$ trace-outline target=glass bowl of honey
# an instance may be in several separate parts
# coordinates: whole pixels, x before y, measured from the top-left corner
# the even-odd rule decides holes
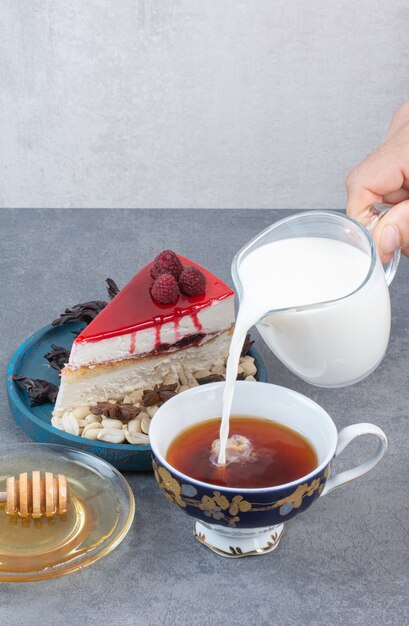
[[[66,476],[68,488],[68,504],[66,513],[49,517],[43,516],[36,519],[31,516],[23,517],[18,513],[11,515],[6,513],[6,504],[0,504],[0,582],[19,582],[46,579],[67,574],[92,563],[111,552],[125,537],[132,523],[134,515],[134,496],[126,480],[113,466],[98,457],[69,447],[50,444],[23,443],[19,444],[2,444],[0,448],[0,491],[5,491],[8,478],[38,470],[43,476],[46,471]]]

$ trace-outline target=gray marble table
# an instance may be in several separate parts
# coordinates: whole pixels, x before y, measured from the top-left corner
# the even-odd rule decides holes
[[[409,322],[409,263],[403,258],[391,291],[393,317],[391,341],[384,361],[368,379],[352,387],[338,390],[323,390],[305,384],[285,369],[257,339],[257,345],[268,367],[270,381],[311,396],[331,414],[339,428],[356,421],[372,421],[386,431],[391,445],[387,456],[372,473],[318,501],[311,510],[289,522],[278,550],[265,556],[234,560],[223,559],[206,549],[193,539],[193,522],[164,499],[150,474],[126,474],[137,499],[135,522],[122,544],[103,560],[79,572],[58,579],[36,583],[0,585],[0,624],[16,625],[32,623],[32,615],[46,625],[96,624],[165,626],[266,625],[379,625],[408,623],[409,595],[409,441],[409,393],[408,376]],[[1,375],[4,382],[7,364],[17,345],[52,319],[66,307],[80,301],[105,297],[104,277],[112,276],[121,286],[162,248],[174,248],[210,268],[231,284],[230,262],[234,254],[250,237],[289,212],[264,210],[189,211],[87,210],[2,210],[0,217],[0,260],[1,300],[0,317]],[[4,383],[0,395],[0,442],[19,442],[28,440],[9,414]],[[354,442],[342,456],[343,466],[363,459],[372,448],[371,440]]]

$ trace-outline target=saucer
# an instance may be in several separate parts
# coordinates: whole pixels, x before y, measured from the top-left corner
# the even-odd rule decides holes
[[[0,505],[0,582],[23,582],[53,578],[70,573],[89,565],[108,554],[125,538],[134,518],[134,496],[126,480],[114,467],[97,457],[65,446],[33,443],[1,444],[0,449],[0,491],[6,490],[6,478],[35,470],[66,474],[69,496],[68,510],[66,514],[48,518],[35,519],[9,516],[5,513],[5,505]]]

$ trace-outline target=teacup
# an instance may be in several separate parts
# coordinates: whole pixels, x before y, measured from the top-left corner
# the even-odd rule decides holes
[[[308,508],[319,497],[371,470],[383,457],[387,449],[387,438],[383,431],[375,425],[365,423],[350,425],[338,432],[332,419],[322,407],[305,396],[286,388],[266,383],[246,381],[236,381],[232,414],[267,418],[294,429],[303,435],[314,447],[318,460],[316,469],[295,481],[270,488],[250,489],[230,488],[204,483],[179,472],[166,461],[167,450],[173,439],[185,429],[198,423],[221,415],[224,382],[215,383],[193,388],[175,396],[160,407],[152,421],[150,429],[150,439],[155,477],[166,498],[196,519],[195,536],[203,544],[222,556],[235,557],[264,554],[275,549],[282,535],[284,523]],[[378,440],[377,449],[366,461],[354,468],[337,474],[330,470],[332,461],[352,440],[361,435],[375,435]]]

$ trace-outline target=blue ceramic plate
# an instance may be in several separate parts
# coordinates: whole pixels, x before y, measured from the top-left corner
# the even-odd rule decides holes
[[[49,403],[31,408],[27,393],[11,380],[11,376],[16,374],[26,377],[44,379],[58,385],[59,381],[58,372],[52,368],[44,357],[49,350],[52,343],[70,350],[74,339],[72,331],[81,330],[84,325],[72,323],[64,326],[54,326],[50,325],[38,331],[21,345],[14,354],[9,364],[7,380],[7,389],[9,405],[16,422],[32,440],[39,442],[68,445],[83,451],[94,454],[106,460],[118,469],[126,471],[148,471],[152,470],[151,461],[151,450],[150,445],[115,444],[99,441],[90,440],[64,432],[51,426],[51,418],[53,405]],[[257,381],[267,382],[267,373],[263,363],[254,347],[249,352],[255,359],[257,370]]]

